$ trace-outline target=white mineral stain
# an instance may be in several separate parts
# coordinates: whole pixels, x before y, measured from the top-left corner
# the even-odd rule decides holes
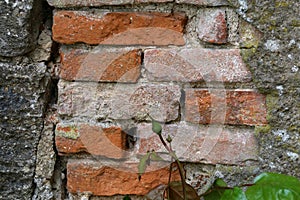
[[[266,49],[270,50],[272,52],[278,51],[280,47],[279,41],[277,40],[267,40],[265,44]]]
[[[272,133],[276,136],[277,136],[281,137],[283,142],[287,141],[290,137],[286,130],[279,130],[275,131],[272,131]]]
[[[287,152],[287,154],[291,159],[295,161],[295,160],[299,158],[299,155],[297,153],[291,152]]]

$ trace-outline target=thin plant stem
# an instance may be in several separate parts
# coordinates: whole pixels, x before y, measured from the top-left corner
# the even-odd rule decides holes
[[[184,171],[182,166],[178,158],[172,149],[170,145],[170,148],[165,141],[161,134],[158,134],[161,141],[164,146],[169,153],[171,157],[175,160],[179,169],[179,171],[181,179],[183,192],[183,196],[184,200],[186,200],[186,187]]]

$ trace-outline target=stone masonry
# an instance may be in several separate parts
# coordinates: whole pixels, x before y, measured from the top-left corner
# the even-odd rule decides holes
[[[199,194],[204,193],[218,177],[224,178],[231,186],[247,183],[260,173],[266,171],[280,172],[300,177],[299,167],[300,163],[299,72],[299,20],[299,2],[295,0],[256,1],[230,0],[42,0],[15,1],[5,0],[0,2],[0,156],[0,199],[19,199],[48,200],[57,199],[84,200],[106,200],[121,199],[128,194],[133,200],[152,199],[161,199],[164,186],[168,183],[170,158],[163,154],[165,161],[151,162],[143,176],[138,180],[138,160],[149,151],[167,152],[151,129],[151,117],[159,121],[163,126],[162,137],[172,137],[172,146],[184,166],[186,181],[194,187]],[[181,179],[174,164],[171,168],[172,180]]]

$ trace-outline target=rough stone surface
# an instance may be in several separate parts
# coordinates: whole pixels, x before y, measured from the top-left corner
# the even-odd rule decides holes
[[[54,127],[52,123],[50,122],[45,122],[45,125],[41,134],[41,138],[40,138],[37,150],[37,157],[35,173],[34,182],[36,185],[33,197],[31,198],[34,200],[50,200],[54,198],[52,183],[51,179],[53,178],[54,171],[56,159],[56,154],[54,148],[54,136],[53,131]]]
[[[162,184],[167,184],[168,180],[169,173],[169,167],[165,167],[154,171],[148,171],[142,176],[139,182],[137,171],[137,164],[129,164],[125,167],[119,166],[115,168],[104,166],[100,163],[87,160],[72,160],[68,162],[67,170],[68,172],[68,189],[71,193],[91,191],[93,195],[104,196],[110,196],[120,194],[126,195],[127,194],[144,195],[148,193],[153,189],[157,187]],[[173,180],[179,180],[180,178],[179,174],[177,170],[172,170],[172,176]]]
[[[216,50],[212,49],[196,48],[190,49],[154,49],[146,50],[144,54],[144,65],[148,79],[152,81],[170,81],[193,82],[212,82],[216,81],[223,82],[247,82],[251,80],[251,74],[244,63],[240,55],[240,51],[236,49],[220,49]]]
[[[60,78],[70,81],[77,80],[87,81],[106,82],[136,82],[140,75],[141,55],[141,51],[137,49],[132,49],[100,48],[96,48],[92,50],[76,49],[69,50],[69,51],[62,48],[60,51],[61,57],[61,61]]]
[[[263,35],[257,49],[251,49],[244,52],[244,60],[250,67],[253,73],[254,81],[259,90],[267,95],[268,117],[269,126],[263,128],[257,129],[257,135],[260,146],[261,166],[261,171],[275,171],[300,177],[300,171],[299,167],[300,163],[300,145],[299,141],[300,135],[300,110],[299,103],[300,92],[299,88],[300,76],[300,60],[299,58],[300,44],[299,40],[300,36],[300,16],[294,13],[300,13],[300,3],[298,0],[280,1],[265,1],[261,0],[256,2],[246,1],[230,0],[240,15],[242,17],[256,27]],[[255,53],[248,54],[249,51]]]
[[[59,92],[58,103],[58,111],[61,116],[79,118],[76,120],[82,120],[83,118],[91,120],[99,120],[107,118],[114,119],[131,119],[142,120],[149,119],[148,114],[149,114],[156,119],[162,121],[171,121],[178,118],[180,97],[181,97],[180,87],[175,85],[165,85],[143,84],[135,85],[113,84],[82,83],[78,82],[69,83],[61,80],[58,85]]]
[[[42,20],[40,13],[42,1],[38,0],[16,1],[12,1],[6,0],[0,2],[1,11],[0,12],[0,56],[13,56],[22,55],[30,51],[34,48],[39,32],[39,27]]]
[[[224,10],[219,9],[217,10],[211,10],[201,11],[199,15],[199,20],[197,26],[197,31],[199,39],[205,42],[207,42],[217,44],[224,44],[227,42],[227,38],[228,34],[227,31],[227,27],[226,14]]]
[[[49,80],[46,71],[46,66],[43,64],[31,64],[17,65],[12,62],[8,63],[0,62],[0,128],[1,132],[0,137],[0,199],[30,199],[33,191],[33,182],[36,160],[36,151],[40,135],[43,128],[43,117],[47,100],[46,88]]]
[[[192,4],[196,5],[211,6],[217,6],[228,5],[228,1],[226,0],[176,0],[176,3],[181,3]]]
[[[181,161],[188,162],[193,162],[211,164],[243,165],[248,161],[253,161],[257,160],[257,152],[258,148],[254,134],[254,128],[244,128],[232,127],[224,128],[216,126],[200,126],[188,124],[182,122],[178,124],[166,125],[163,126],[163,135],[166,139],[169,134],[172,139],[172,147]],[[152,133],[151,124],[140,124],[137,131],[137,135],[139,138],[138,153],[144,154],[153,149],[158,152],[166,152],[157,135]]]
[[[185,15],[178,13],[173,14],[161,13],[151,13],[117,12],[109,13],[97,12],[93,14],[87,11],[56,11],[54,14],[53,35],[53,39],[59,43],[72,44],[82,42],[89,44],[102,44],[125,45],[184,45],[185,43],[183,36],[183,31],[186,21]]]
[[[267,123],[266,117],[267,113],[266,107],[265,96],[252,90],[219,90],[215,89],[211,90],[203,89],[187,89],[186,92],[185,113],[186,117],[185,120],[190,122],[204,124],[212,124],[216,123],[223,124],[255,125],[263,125]]]
[[[126,143],[126,133],[122,131],[121,127],[114,127],[104,128],[100,126],[94,126],[87,124],[67,124],[61,123],[56,126],[56,133],[55,141],[57,150],[60,155],[65,155],[77,153],[84,152],[94,155],[99,156],[99,155],[117,159],[120,158],[125,157]]]

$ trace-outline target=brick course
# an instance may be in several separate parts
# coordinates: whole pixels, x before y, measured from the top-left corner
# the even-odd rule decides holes
[[[151,171],[146,172],[142,177],[140,181],[138,179],[137,168],[137,164],[128,164],[122,168],[122,166],[115,167],[104,166],[100,163],[87,160],[73,160],[68,162],[67,169],[68,173],[67,177],[67,181],[68,190],[73,193],[79,192],[90,191],[93,195],[106,196],[110,196],[120,194],[124,195],[129,194],[140,195],[144,195],[148,193],[157,187],[162,184],[167,184],[168,178],[169,167],[165,167]],[[172,172],[173,180],[179,180],[179,175],[178,170]]]
[[[66,155],[78,153],[83,152],[91,154],[96,156],[100,156],[99,155],[117,159],[125,157],[126,143],[126,133],[122,131],[121,127],[115,127],[103,128],[100,126],[94,126],[87,124],[58,124],[56,127],[56,133],[55,142],[57,150],[60,155]]]
[[[77,80],[91,81],[102,82],[127,82],[132,83],[137,81],[140,75],[141,57],[141,51],[137,49],[122,49],[96,48],[92,50],[79,49],[81,48],[68,51],[61,49],[60,53],[61,55],[61,63],[60,78],[70,81]]]
[[[179,105],[181,94],[179,86],[171,85],[156,85],[152,84],[146,85],[147,84],[137,85],[126,85],[120,84],[114,85],[91,83],[87,83],[83,84],[79,82],[70,83],[61,80],[58,85],[59,92],[58,109],[59,114],[63,116],[82,117],[89,119],[94,119],[94,120],[107,118],[114,119],[128,119],[145,120],[148,114],[162,121],[171,121],[177,119],[179,115]]]
[[[187,89],[186,92],[185,113],[186,117],[186,121],[203,124],[212,124],[214,123],[240,125],[262,125],[267,123],[266,118],[266,110],[265,99],[264,95],[258,93],[252,90],[225,90],[227,91],[217,90],[195,89]]]
[[[204,11],[200,13],[199,20],[197,26],[197,31],[199,39],[205,42],[213,43],[218,44],[224,44],[227,42],[227,38],[228,34],[227,31],[228,27],[227,26],[226,15],[224,10],[219,9],[217,10],[212,10]]]
[[[181,122],[181,123],[171,125],[167,124],[163,126],[163,135],[166,139],[169,134],[173,138],[172,142],[172,146],[180,160],[187,162],[198,162],[210,164],[219,164],[242,165],[249,160],[257,160],[257,155],[258,149],[256,140],[254,136],[254,130],[247,128],[240,128],[226,127],[226,128],[215,126],[217,127],[200,126]],[[154,150],[158,152],[166,152],[157,135],[152,132],[150,124],[143,123],[138,126],[137,136],[140,138],[137,152],[141,154],[145,153],[148,151]]]
[[[174,2],[179,3],[193,4],[196,5],[211,6],[215,6],[228,5],[228,1],[226,0],[177,0]]]
[[[89,44],[99,44],[122,45],[184,45],[183,32],[182,34],[186,22],[186,18],[184,14],[175,13],[175,14],[160,13],[156,12],[151,13],[146,12],[142,13],[132,12],[115,12],[111,13],[99,12],[101,11],[95,13],[86,11],[56,11],[54,14],[53,35],[53,39],[59,43],[72,44],[82,42]]]
[[[245,65],[240,55],[240,51],[237,49],[215,49],[194,48],[190,49],[154,49],[146,50],[144,56],[144,63],[148,79],[152,81],[170,81],[193,82],[211,82],[215,81],[226,82],[247,82],[251,80],[251,74]]]

